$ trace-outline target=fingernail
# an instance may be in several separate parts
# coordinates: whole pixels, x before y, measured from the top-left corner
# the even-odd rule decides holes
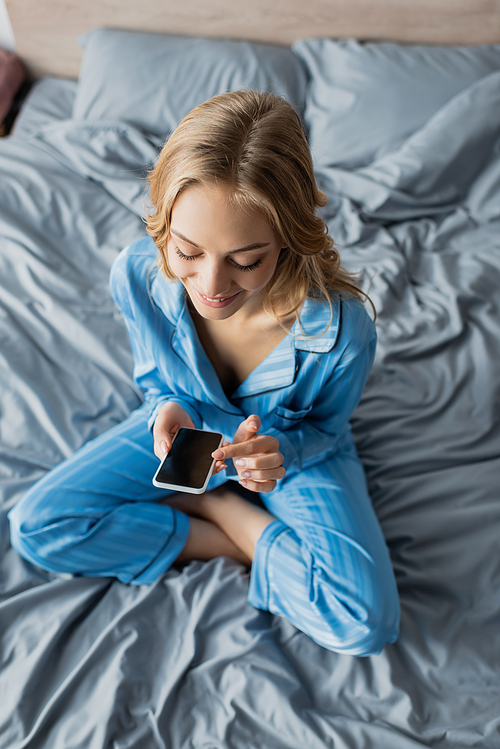
[[[224,458],[224,454],[222,450],[218,449],[212,453],[212,457],[216,459],[220,459]]]
[[[245,466],[246,464],[246,463],[245,459],[238,459],[234,461],[235,465],[241,466]]]
[[[162,441],[160,446],[164,454],[168,453],[167,452],[167,445],[166,441]]]
[[[224,464],[222,465],[217,469],[216,473],[218,473],[223,470],[227,468],[227,465]]]
[[[250,423],[249,421],[248,427],[254,429],[258,429],[258,425],[255,421],[251,421]]]
[[[251,472],[247,471],[242,474],[241,475],[246,478],[250,478],[251,476]]]
[[[239,483],[241,485],[244,487],[248,486],[247,485],[247,481],[245,480],[240,480]]]

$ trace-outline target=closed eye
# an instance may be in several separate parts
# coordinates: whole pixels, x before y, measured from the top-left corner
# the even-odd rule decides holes
[[[186,261],[194,260],[199,256],[197,255],[186,255],[177,247],[175,247],[176,254],[183,260],[188,260]]]
[[[262,259],[258,259],[257,261],[249,265],[241,265],[237,263],[233,260],[234,261],[231,261],[235,268],[239,270],[246,271],[250,271],[254,270],[261,265],[262,261]]]
[[[262,262],[262,258],[259,259],[253,263],[249,265],[242,265],[238,263],[231,259],[231,264],[237,269],[243,271],[250,271],[254,270],[260,266]],[[196,260],[201,255],[187,255],[182,252],[178,247],[175,247],[176,254],[183,260],[190,261]]]

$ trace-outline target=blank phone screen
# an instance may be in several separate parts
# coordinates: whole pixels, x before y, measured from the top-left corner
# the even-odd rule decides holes
[[[162,483],[201,489],[204,485],[213,462],[211,453],[217,449],[221,442],[222,434],[185,428],[181,428],[174,439],[171,450],[164,460],[156,476],[156,480]]]

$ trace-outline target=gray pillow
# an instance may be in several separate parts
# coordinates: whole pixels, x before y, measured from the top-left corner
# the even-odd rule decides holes
[[[73,113],[74,118],[91,120],[118,119],[150,133],[162,141],[192,108],[217,94],[241,88],[249,88],[282,94],[302,114],[305,98],[306,74],[302,64],[287,48],[276,46],[233,41],[130,32],[111,29],[97,29],[79,38],[84,54]]]
[[[55,77],[45,77],[35,82],[30,90],[14,123],[14,133],[18,136],[29,137],[41,128],[54,122],[71,118],[77,89],[77,81]]]
[[[296,42],[291,50],[306,66],[310,76],[304,116],[316,167],[340,166],[346,168],[354,168],[369,164],[375,159],[397,148],[455,95],[488,74],[500,69],[500,45],[488,45],[472,47],[442,47],[373,43],[361,44],[354,40],[335,41],[328,39],[312,39]]]

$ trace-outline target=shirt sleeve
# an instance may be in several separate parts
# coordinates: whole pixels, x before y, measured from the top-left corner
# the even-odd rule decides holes
[[[146,272],[137,273],[134,263],[134,255],[127,255],[125,251],[113,265],[110,276],[110,288],[112,297],[120,310],[127,329],[134,359],[134,380],[141,391],[149,409],[148,428],[152,429],[159,410],[166,402],[176,402],[189,414],[196,428],[201,428],[202,420],[196,408],[194,399],[174,393],[167,385],[161,376],[155,358],[154,346],[151,336],[147,335],[148,319],[153,315],[153,308],[149,309],[152,303],[149,297],[147,286],[151,262],[144,263],[144,258],[139,258],[142,265],[147,267]],[[131,284],[144,284],[144,310],[137,300],[131,301]]]
[[[271,428],[267,433],[279,439],[280,451],[284,456],[283,465],[288,473],[299,471],[308,465],[316,464],[335,452],[341,437],[350,430],[349,419],[359,402],[374,359],[376,346],[376,336],[374,327],[370,320],[372,334],[357,350],[350,346],[343,354],[309,410],[299,422],[296,414],[290,414],[289,426],[287,429],[287,415],[285,411],[280,419],[284,428]],[[294,425],[293,416],[298,423]]]

